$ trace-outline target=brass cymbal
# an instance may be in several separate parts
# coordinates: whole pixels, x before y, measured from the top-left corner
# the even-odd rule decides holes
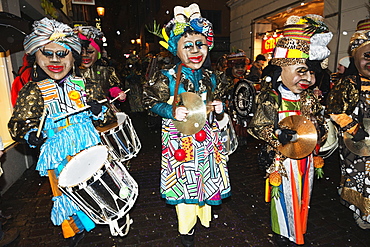
[[[177,121],[173,120],[174,126],[182,133],[187,135],[191,135],[197,133],[202,129],[206,122],[206,106],[200,96],[194,93],[190,92],[184,92],[179,95],[183,106],[185,106],[189,112],[186,117],[186,121]]]
[[[353,136],[347,132],[344,132],[343,137],[344,142],[347,148],[353,153],[357,155],[364,156],[370,156],[370,138],[368,137],[367,137],[363,140],[356,142],[352,140]],[[370,119],[368,118],[364,118],[363,121],[364,130],[368,133],[370,133]]]
[[[305,157],[309,155],[314,149],[317,143],[317,137],[318,139],[317,131],[313,123],[305,117],[297,115],[292,115],[294,116],[289,116],[281,120],[279,123],[280,128],[284,129],[285,128],[293,130],[297,132],[293,137],[292,141],[284,145],[280,144],[277,149],[284,155],[290,158],[295,159],[300,159]]]

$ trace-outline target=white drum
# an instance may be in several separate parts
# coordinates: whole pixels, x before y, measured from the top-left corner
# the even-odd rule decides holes
[[[236,150],[238,146],[238,142],[236,134],[231,121],[230,116],[226,113],[224,113],[223,117],[224,118],[219,121],[217,121],[220,129],[221,131],[221,140],[226,150],[228,155],[230,155]]]
[[[135,157],[141,148],[141,144],[139,139],[132,125],[131,120],[128,115],[123,112],[117,112],[116,115],[118,121],[117,125],[112,126],[108,126],[108,129],[97,128],[100,132],[101,139],[103,144],[107,145],[109,151],[112,155],[113,159],[121,161],[125,161]]]
[[[332,155],[337,148],[338,146],[338,132],[337,128],[330,119],[325,119],[326,123],[325,123],[328,129],[328,134],[327,139],[323,146],[322,145],[319,151],[319,155],[325,159]]]
[[[132,221],[129,217],[128,212],[133,207],[138,195],[138,185],[128,172],[121,162],[113,160],[108,162],[108,151],[106,146],[98,145],[87,149],[74,156],[67,164],[60,174],[58,187],[69,197],[97,224],[109,224],[111,233],[114,237],[118,235],[123,236],[127,235],[130,225]],[[123,225],[119,226],[118,221],[125,216]]]

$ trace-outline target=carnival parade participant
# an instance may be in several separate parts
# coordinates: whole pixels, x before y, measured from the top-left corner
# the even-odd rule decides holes
[[[332,35],[324,23],[321,16],[311,15],[302,17],[294,16],[289,17],[284,28],[284,37],[278,40],[271,64],[277,65],[272,77],[268,77],[272,82],[272,88],[262,91],[258,96],[256,102],[257,108],[249,126],[248,131],[257,138],[265,141],[269,145],[267,150],[275,156],[269,163],[270,167],[266,171],[270,185],[266,185],[267,201],[271,201],[271,221],[274,240],[279,246],[290,246],[290,241],[299,245],[304,244],[304,235],[306,230],[311,193],[314,174],[314,164],[317,168],[319,177],[323,162],[322,158],[313,155],[316,143],[325,138],[325,130],[319,127],[323,124],[322,107],[318,100],[308,88],[315,83],[314,69],[320,67],[320,61],[326,58],[330,53],[326,46],[331,39]],[[279,146],[290,145],[297,132],[291,128],[282,126],[278,123],[291,115],[299,115],[305,117],[304,121],[309,120],[316,124],[316,129],[320,129],[318,140],[314,139],[312,151],[298,159],[290,158],[280,152]]]
[[[366,19],[358,22],[356,31],[352,36],[350,40],[350,52],[354,60],[354,64],[358,71],[358,73],[347,76],[338,81],[329,94],[326,112],[331,118],[335,122],[339,125],[340,138],[339,139],[339,148],[341,171],[341,179],[340,190],[341,202],[346,206],[353,211],[353,217],[360,228],[365,229],[370,229],[370,176],[369,172],[370,154],[362,152],[352,146],[360,145],[363,140],[369,136],[367,123],[367,119],[370,118],[369,88],[370,84],[370,71],[369,67],[370,53],[370,19]],[[344,140],[347,136],[348,142]]]
[[[121,90],[122,85],[113,67],[109,66],[107,62],[102,58],[103,48],[103,41],[102,41],[104,34],[100,30],[95,27],[89,26],[79,26],[74,28],[74,31],[77,32],[78,36],[81,41],[82,47],[81,53],[82,57],[82,62],[80,68],[81,76],[87,81],[99,85],[103,90],[108,100],[117,100],[111,104],[107,103],[104,105],[112,109],[108,111],[104,120],[94,121],[95,126],[102,127],[117,121],[113,112],[118,110],[110,106],[114,105],[118,106],[117,102],[124,102],[127,96],[125,92]]]
[[[248,119],[246,117],[242,117],[237,114],[234,103],[234,99],[235,95],[234,96],[235,85],[241,80],[245,79],[247,75],[246,74],[247,70],[246,69],[247,64],[249,60],[243,50],[239,50],[236,52],[234,52],[228,55],[227,58],[228,69],[226,71],[226,78],[228,82],[228,86],[227,87],[224,101],[226,105],[227,113],[231,116],[233,124],[236,134],[238,138],[238,143],[241,147],[247,145],[247,123]]]
[[[178,229],[181,235],[181,241],[184,246],[194,246],[194,232],[198,217],[202,226],[209,227],[211,219],[211,206],[221,204],[223,199],[231,195],[225,150],[221,142],[217,123],[210,116],[204,125],[196,134],[185,134],[178,130],[175,126],[189,123],[189,106],[179,105],[185,94],[195,95],[201,102],[200,108],[206,101],[216,116],[223,114],[223,103],[216,98],[218,79],[210,70],[204,68],[209,58],[209,51],[213,46],[213,37],[212,24],[206,19],[201,17],[199,6],[193,3],[188,7],[175,6],[174,11],[175,17],[164,28],[163,33],[165,40],[160,43],[181,60],[173,68],[159,71],[151,78],[148,84],[144,89],[144,104],[152,111],[162,117],[162,153],[160,193],[169,205],[175,205],[178,222]]]
[[[24,48],[33,67],[32,80],[26,84],[21,89],[8,125],[11,136],[15,141],[26,142],[32,147],[42,146],[36,168],[42,177],[48,175],[53,195],[53,206],[51,214],[51,219],[54,225],[61,225],[64,238],[69,238],[71,246],[76,246],[78,242],[84,235],[84,230],[89,231],[95,227],[94,222],[74,203],[58,189],[58,177],[70,158],[86,148],[97,145],[100,141],[99,133],[95,130],[92,120],[103,119],[106,108],[96,101],[104,98],[104,93],[99,85],[87,82],[81,77],[76,76],[80,62],[81,43],[78,37],[69,26],[55,20],[44,18],[34,22],[32,33],[25,37]],[[89,110],[79,111],[82,107],[90,106]]]

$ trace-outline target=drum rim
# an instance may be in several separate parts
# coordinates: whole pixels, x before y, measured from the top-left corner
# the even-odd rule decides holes
[[[93,146],[83,150],[77,154],[70,160],[69,161],[60,173],[58,180],[58,186],[62,188],[72,188],[84,183],[91,179],[97,171],[101,170],[102,167],[106,165],[105,164],[109,155],[109,153],[107,147],[104,145],[97,145]],[[89,177],[79,182],[72,185],[73,184],[65,185],[61,185],[61,182],[66,182],[64,178],[64,177],[68,176],[63,174],[66,174],[68,171],[68,167],[71,166],[72,162],[70,161],[74,161],[76,160],[78,155],[80,154],[83,155],[87,152],[97,148],[102,149],[104,148],[106,152],[106,156],[104,159],[104,161],[98,169]]]

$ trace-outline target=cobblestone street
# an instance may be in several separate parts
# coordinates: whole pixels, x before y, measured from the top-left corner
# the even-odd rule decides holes
[[[272,232],[270,228],[269,204],[264,202],[264,172],[257,167],[257,153],[261,144],[255,140],[250,138],[247,146],[238,148],[236,152],[232,154],[228,163],[233,196],[223,201],[221,206],[214,207],[213,214],[214,218],[210,228],[204,228],[198,223],[195,236],[196,246],[276,246],[272,241]],[[146,114],[131,115],[134,126],[142,143],[142,148],[137,157],[133,158],[130,163],[130,172],[139,186],[139,195],[135,205],[130,212],[133,223],[127,236],[123,237],[111,237],[108,225],[98,225],[81,240],[79,246],[181,246],[177,228],[177,221],[174,207],[166,204],[159,194],[160,158],[160,133],[149,130],[147,126],[147,118]],[[21,231],[18,239],[9,246],[68,246],[68,242],[63,239],[60,227],[54,226],[50,220],[51,198],[51,191],[47,177],[40,177],[33,165],[3,196],[1,200],[1,208],[5,214],[11,214],[12,218],[4,225],[5,230],[11,228],[17,228]],[[370,231],[360,229],[354,222],[351,211],[340,204],[337,191],[340,175],[338,160],[338,154],[334,153],[326,162],[324,179],[319,180],[315,179],[310,207],[307,233],[305,236],[306,246],[370,246]]]

